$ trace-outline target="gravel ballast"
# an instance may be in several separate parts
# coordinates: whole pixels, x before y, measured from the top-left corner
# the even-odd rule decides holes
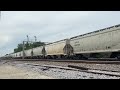
[[[25,62],[19,62],[21,61],[17,62],[16,61],[12,62],[1,62],[0,65],[7,65],[11,66],[15,68],[17,68],[17,70],[15,71],[22,70],[26,73],[27,72],[29,72],[26,78],[26,75],[24,78],[26,79],[27,78],[38,79],[40,78],[45,79],[49,78],[47,79],[120,79],[120,77],[115,76],[111,76],[102,74],[98,74],[90,73],[82,71],[74,70],[69,70],[68,67],[65,67],[70,64],[72,63],[67,64],[65,63],[60,63],[62,64],[55,62],[43,62],[39,63],[41,62],[37,63],[39,62],[34,62],[34,65],[33,63]],[[104,64],[99,65],[96,65],[92,66],[89,64],[83,64],[82,62],[81,67],[82,65],[90,68],[95,68],[96,70],[95,66],[96,67],[101,69],[102,68],[104,67],[102,67],[100,68],[101,65],[104,65],[102,66],[106,67]],[[51,66],[51,67],[55,66],[58,68],[54,68],[44,67],[47,66]],[[111,68],[110,69],[113,70],[112,68],[112,66],[113,68],[118,67],[114,65],[114,67],[113,67],[111,64]],[[66,69],[61,69],[57,67],[59,67],[68,68]],[[99,70],[96,72],[101,72],[103,71],[99,71]],[[73,64],[76,65],[81,65],[79,64]],[[109,69],[109,68],[108,67],[110,66],[107,66],[107,69]],[[105,72],[109,73],[107,71]],[[112,71],[111,73],[113,73]],[[117,73],[119,73],[118,71]]]

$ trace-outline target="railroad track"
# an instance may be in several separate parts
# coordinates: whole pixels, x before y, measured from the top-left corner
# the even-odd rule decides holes
[[[95,64],[120,64],[120,61],[116,61],[116,59],[96,59],[82,60],[60,60],[46,59],[11,59],[11,61],[43,61],[56,62],[64,62],[77,63],[82,63]]]
[[[13,66],[14,65],[18,64],[22,64],[28,66],[30,66],[32,68],[39,67],[39,69],[41,69],[43,71],[49,71],[51,69],[56,69],[65,70],[76,71],[80,72],[89,73],[94,75],[98,74],[101,75],[110,76],[114,76],[119,78],[120,76],[120,71],[114,71],[108,70],[94,69],[83,67],[72,65],[68,64],[70,65],[62,66],[53,65],[49,65],[43,64],[45,65],[41,64],[43,65],[32,63],[26,62],[18,63],[20,62],[15,63],[17,62],[12,62]],[[5,64],[8,63],[6,64],[12,63],[9,61],[4,61],[3,64]]]
[[[68,67],[57,66],[51,65],[46,65],[32,64],[26,63],[26,65],[37,66],[44,67],[42,69],[43,71],[47,70],[51,68],[59,69],[68,70],[77,71],[89,73],[96,74],[104,75],[113,76],[120,77],[120,72],[117,72],[113,71],[115,72],[111,71],[103,70],[96,69],[92,69],[81,67],[70,65],[68,65]]]

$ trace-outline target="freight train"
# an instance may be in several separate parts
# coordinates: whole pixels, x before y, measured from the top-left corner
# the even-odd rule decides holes
[[[120,24],[118,25],[117,25],[102,29],[92,32],[91,32],[77,36],[67,39],[62,40],[47,44],[46,45],[31,49],[15,53],[12,53],[5,56],[4,57],[17,59],[21,59],[23,56],[23,54],[26,59],[59,59],[76,59],[80,60],[80,59],[97,58],[115,58],[120,59]]]

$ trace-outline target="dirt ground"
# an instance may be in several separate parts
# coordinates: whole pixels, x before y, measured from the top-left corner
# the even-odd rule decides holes
[[[17,68],[15,66],[7,65],[3,64],[5,65],[0,65],[0,79],[54,79],[52,77],[44,76],[45,75],[40,75],[40,74],[36,72],[32,72],[31,70],[31,72],[29,71]]]

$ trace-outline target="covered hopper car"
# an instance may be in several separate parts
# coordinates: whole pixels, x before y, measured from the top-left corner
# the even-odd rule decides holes
[[[116,26],[107,27],[109,28],[102,29],[92,32],[77,36],[73,37],[69,39],[66,39],[62,40],[47,44],[44,46],[39,46],[39,47],[27,50],[24,51],[25,58],[38,58],[55,59],[80,59],[97,58],[116,58],[120,59],[120,25],[114,25]],[[17,58],[22,58],[23,56],[23,51],[17,53],[13,53],[6,56],[8,59],[8,57]]]

